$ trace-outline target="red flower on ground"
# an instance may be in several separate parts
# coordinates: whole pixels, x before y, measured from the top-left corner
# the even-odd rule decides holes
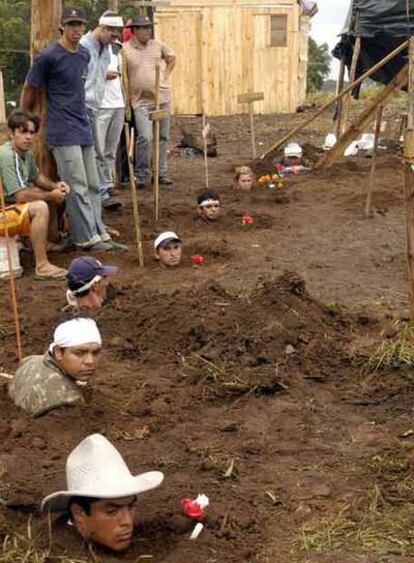
[[[205,514],[203,508],[201,508],[199,504],[193,500],[189,498],[185,498],[181,500],[181,505],[186,515],[196,520],[201,520]]]
[[[253,218],[250,214],[246,213],[242,218],[242,224],[245,225],[250,225],[254,223],[254,219]]]
[[[193,264],[200,264],[204,262],[205,260],[205,258],[200,254],[196,254],[191,257],[191,259]]]

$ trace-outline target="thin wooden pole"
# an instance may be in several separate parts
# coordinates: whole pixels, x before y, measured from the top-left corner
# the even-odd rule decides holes
[[[107,0],[107,9],[110,10],[114,11],[118,11],[118,0]]]
[[[282,138],[280,139],[265,152],[261,155],[261,159],[265,158],[269,153],[277,149],[283,145],[299,131],[314,121],[337,101],[342,99],[345,95],[381,68],[407,47],[409,41],[404,41],[400,46],[395,49],[385,57],[357,79],[333,99],[325,104],[317,113],[311,116],[299,125],[295,127]]]
[[[207,121],[205,113],[203,111],[202,120],[203,133],[202,131],[203,142],[204,164],[205,170],[205,186],[207,190],[209,187],[209,181],[208,162],[208,158],[207,135]]]
[[[412,323],[414,320],[414,172],[413,168],[414,164],[414,36],[409,39],[409,68],[408,91],[408,103],[407,126],[405,134],[404,150],[405,162],[405,189],[404,187],[406,210],[407,253],[408,276],[411,319]]]
[[[251,135],[252,151],[253,159],[256,159],[257,156],[256,145],[255,128],[254,117],[253,102],[249,102],[249,109],[250,127]]]
[[[128,165],[130,184],[132,204],[133,204],[133,214],[136,237],[138,258],[140,267],[144,267],[144,260],[140,224],[138,203],[136,190],[136,186],[133,162],[133,158],[135,145],[134,140],[134,130],[132,129],[131,137],[130,135],[128,123],[125,123],[124,128],[126,145],[128,154]]]
[[[342,99],[343,109],[342,114],[340,136],[344,133],[348,127],[349,119],[350,108],[352,99],[352,93],[351,91]],[[361,38],[357,37],[355,42],[349,77],[349,82],[351,83],[355,81],[355,77],[359,58],[361,49]]]
[[[329,167],[339,156],[343,155],[344,151],[352,141],[356,139],[358,135],[362,133],[364,128],[372,121],[380,105],[384,105],[391,97],[407,83],[408,77],[408,64],[406,64],[386,87],[379,93],[377,97],[348,129],[331,150],[323,155],[316,163],[312,169],[319,170],[325,167]]]
[[[336,97],[343,91],[344,83],[345,68],[345,64],[343,60],[341,60],[338,76],[336,92]],[[336,137],[339,138],[341,133],[342,114],[343,106],[343,100],[339,100],[337,103],[338,105],[337,109],[336,126]]]
[[[9,234],[8,230],[3,187],[2,181],[0,179],[0,199],[2,219],[4,223],[6,244],[7,258],[9,274],[10,286],[10,290],[16,336],[17,355],[19,362],[22,358],[21,336],[20,329],[20,325],[16,293],[15,282],[13,272],[12,256],[11,251]]]
[[[375,128],[375,132],[374,145],[371,166],[370,175],[367,194],[366,200],[365,211],[365,217],[368,218],[371,213],[371,205],[373,186],[375,177],[378,148],[378,144],[381,131],[381,127],[383,112],[383,106],[381,105],[378,110]]]
[[[0,71],[0,123],[5,123],[6,121],[6,117],[5,98],[4,89],[3,74],[1,70]]]
[[[153,167],[154,200],[154,220],[156,224],[159,219],[159,171],[160,149],[159,145],[160,129],[160,122],[158,119],[153,122],[153,160],[152,158]],[[161,74],[160,63],[158,59],[155,69],[155,109],[157,112],[160,108],[160,78]]]

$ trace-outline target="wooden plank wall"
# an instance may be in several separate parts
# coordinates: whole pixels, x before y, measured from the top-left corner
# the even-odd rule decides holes
[[[177,65],[171,78],[174,95],[173,112],[178,114],[205,112],[209,115],[230,115],[247,112],[248,108],[237,103],[237,95],[251,90],[264,92],[265,100],[254,105],[255,113],[292,112],[303,99],[303,90],[299,83],[299,58],[300,50],[299,7],[291,4],[278,8],[215,6],[213,1],[208,5],[182,9],[170,7],[158,11],[156,17],[159,24],[156,29],[156,37],[171,46],[177,54]],[[270,15],[288,14],[288,47],[270,47]]]

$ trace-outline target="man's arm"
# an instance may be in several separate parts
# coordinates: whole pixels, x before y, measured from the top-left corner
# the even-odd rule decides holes
[[[27,111],[32,111],[41,98],[41,88],[29,85],[26,80],[23,87],[20,99],[20,107]]]
[[[13,194],[16,203],[28,203],[41,200],[46,202],[53,203],[62,203],[65,196],[60,189],[54,189],[51,191],[47,191],[43,189],[34,186],[19,190]]]
[[[167,80],[175,66],[176,62],[176,56],[172,54],[165,56],[166,65],[164,71],[164,78]]]

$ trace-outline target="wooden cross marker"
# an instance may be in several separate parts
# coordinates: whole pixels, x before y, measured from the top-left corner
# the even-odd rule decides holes
[[[252,150],[253,158],[256,158],[257,155],[256,148],[255,129],[254,120],[253,103],[259,101],[264,101],[264,92],[250,92],[242,94],[238,95],[238,103],[243,104],[248,104],[249,108],[250,126],[251,134]]]

